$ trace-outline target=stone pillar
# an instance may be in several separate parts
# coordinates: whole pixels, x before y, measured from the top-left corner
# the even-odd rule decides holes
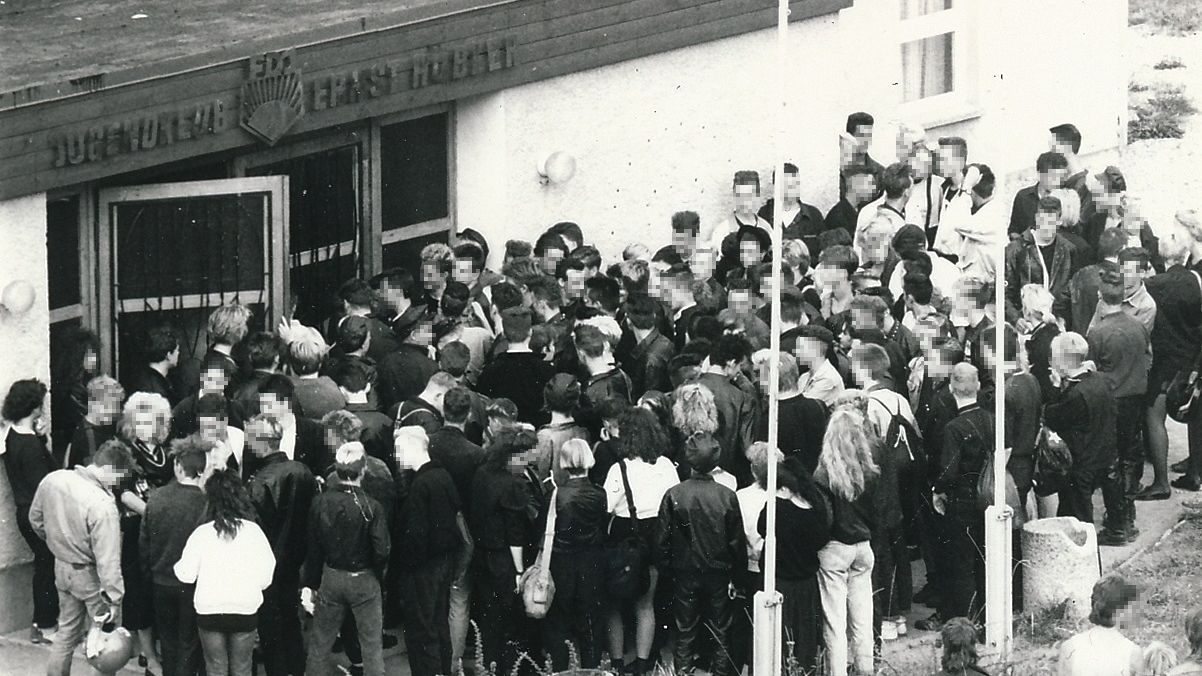
[[[1083,523],[1072,517],[1056,517],[1032,521],[1024,524],[1022,536],[1023,554],[1025,561],[1023,577],[1024,612],[1031,615],[1067,602],[1066,617],[1079,620],[1088,617],[1090,610],[1092,587],[1100,577],[1100,568],[1096,530],[1093,524]]]

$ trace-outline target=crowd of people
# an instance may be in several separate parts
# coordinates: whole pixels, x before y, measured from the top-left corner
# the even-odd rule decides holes
[[[763,202],[756,171],[734,174],[730,218],[706,223],[690,210],[672,215],[670,244],[656,251],[636,242],[607,262],[577,223],[559,222],[533,241],[506,241],[499,273],[489,269],[490,245],[471,229],[422,250],[420,270],[395,269],[341,285],[342,314],[314,328],[287,319],[272,331],[251,331],[252,311],[234,302],[212,310],[198,369],[181,364],[181,340],[170,326],[151,328],[124,383],[98,372],[99,341],[84,331],[54,384],[53,444],[42,430],[45,383],[19,380],[5,396],[6,464],[21,532],[35,553],[33,641],[56,626],[49,674],[64,674],[93,617],[108,615],[135,633],[148,672],[173,676],[248,674],[256,661],[269,676],[331,673],[333,652],[345,652],[352,673],[384,674],[383,653],[401,626],[413,676],[455,673],[476,651],[507,673],[524,653],[561,671],[574,661],[594,667],[607,655],[620,674],[649,674],[670,645],[676,673],[738,674],[751,661],[751,599],[761,587],[767,501],[776,501],[777,580],[789,655],[804,673],[872,674],[881,643],[908,632],[906,616],[917,602],[936,611],[916,624],[970,653],[983,621],[985,507],[992,502],[997,367],[1002,362],[1008,491],[1016,529],[1028,516],[1057,514],[1094,522],[1092,495],[1101,487],[1105,503],[1101,544],[1126,544],[1136,536],[1135,502],[1169,496],[1165,393],[1202,351],[1202,222],[1190,211],[1157,241],[1115,166],[1093,175],[1080,165],[1080,135],[1072,125],[1053,127],[1036,185],[1018,192],[1008,221],[990,166],[972,161],[964,138],[899,134],[899,161],[884,167],[868,155],[874,120],[859,112],[846,121],[838,203],[825,214],[803,201],[797,166],[783,165],[783,203]],[[1189,423],[1191,457],[1171,486],[1197,491],[1202,469],[1202,440],[1196,420]],[[778,365],[779,431],[776,449],[766,445],[771,363]],[[778,278],[781,350],[771,352],[769,322]],[[1145,456],[1156,468],[1152,484],[1139,486]],[[916,590],[912,561],[922,559],[926,585]],[[769,466],[777,466],[777,494],[765,490]]]

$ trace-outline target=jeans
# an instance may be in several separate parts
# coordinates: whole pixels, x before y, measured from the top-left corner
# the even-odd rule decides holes
[[[1116,398],[1117,410],[1116,429],[1117,461],[1102,480],[1102,491],[1105,508],[1104,526],[1109,529],[1124,531],[1133,529],[1135,520],[1135,503],[1128,495],[1138,489],[1138,481],[1143,467],[1143,440],[1142,429],[1144,421],[1144,395]]]
[[[299,612],[299,572],[281,571],[278,567],[273,582],[263,593],[263,601],[258,614],[258,622],[261,656],[266,676],[287,676],[291,674],[303,674],[305,670],[305,654],[300,648],[303,644]]]
[[[46,543],[33,529],[29,521],[29,509],[18,507],[16,511],[17,528],[34,554],[32,583],[33,591],[34,611],[33,624],[42,629],[49,629],[55,626],[59,612],[58,601],[58,592],[55,585],[55,560]]]
[[[452,580],[449,595],[448,620],[452,653],[451,658],[451,673],[458,673],[460,663],[464,656],[467,635],[470,628],[470,572],[471,568],[469,564],[464,570],[460,576]]]
[[[985,583],[984,532],[985,528],[983,511],[972,506],[949,505],[946,516],[947,540],[943,556],[948,563],[945,572],[948,577],[946,584],[941,614],[945,619],[964,616],[975,622],[981,620],[984,603]]]
[[[451,674],[451,657],[452,653],[449,620],[450,587],[453,556],[447,553],[435,557],[414,569],[402,571],[399,577],[402,604],[405,640],[411,676],[435,676],[439,674]]]
[[[256,638],[256,631],[231,633],[202,630],[198,630],[200,643],[203,649],[206,672],[206,676],[253,676],[252,654]]]
[[[109,611],[109,605],[102,599],[99,579],[94,566],[79,566],[55,561],[55,578],[58,591],[58,603],[59,607],[58,630],[51,648],[46,673],[50,676],[68,676],[71,672],[72,658],[77,646],[83,642],[92,623],[92,618],[103,615]],[[88,674],[101,674],[89,667]]]
[[[1092,496],[1097,487],[1098,480],[1110,470],[1102,472],[1091,469],[1074,469],[1070,470],[1065,485],[1059,490],[1059,503],[1057,516],[1064,517],[1074,517],[1084,523],[1094,523],[1094,514]]]
[[[828,673],[832,676],[847,676],[849,652],[858,674],[872,674],[874,667],[873,640],[873,592],[871,575],[874,564],[874,556],[869,542],[865,541],[851,545],[832,540],[819,553],[819,585],[824,615],[823,636],[827,651]]]
[[[323,572],[321,586],[316,595],[316,604],[305,669],[308,676],[325,676],[331,673],[330,653],[348,610],[354,615],[364,655],[364,671],[367,676],[384,676],[384,665],[382,643],[383,622],[381,584],[372,571],[347,572],[325,566]],[[299,652],[300,643],[289,648]]]
[[[154,613],[157,633],[161,648],[161,657],[164,676],[196,676],[200,671],[202,661],[192,587],[173,587],[156,584],[153,590]]]
[[[704,626],[716,645],[712,659],[710,671],[713,676],[729,676],[733,670],[729,648],[728,638],[732,619],[733,602],[729,597],[730,576],[726,573],[681,573],[677,571],[674,581],[674,611],[677,633],[674,657],[675,671],[683,676],[691,676],[695,671],[694,661],[698,650],[698,638],[704,618]]]

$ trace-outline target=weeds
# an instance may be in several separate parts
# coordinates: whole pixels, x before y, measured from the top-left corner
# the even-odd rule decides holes
[[[1135,105],[1128,123],[1128,142],[1146,139],[1171,138],[1180,138],[1184,136],[1183,118],[1196,112],[1196,107],[1179,86],[1162,86],[1156,88],[1155,93],[1144,102]]]
[[[1202,30],[1202,0],[1129,0],[1129,25],[1145,25],[1158,31],[1174,35],[1182,35]]]
[[[1143,83],[1132,81],[1129,84],[1128,91],[1131,93],[1139,93],[1144,92],[1149,90],[1149,86]]]
[[[1065,601],[1024,618],[1017,626],[1016,635],[1021,636],[1034,645],[1050,646],[1072,636],[1078,629],[1078,622],[1069,618],[1068,611],[1070,602],[1066,599]]]
[[[1184,62],[1178,57],[1167,57],[1153,65],[1153,70],[1169,70],[1185,68]]]

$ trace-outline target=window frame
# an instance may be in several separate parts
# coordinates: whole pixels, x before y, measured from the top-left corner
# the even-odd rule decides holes
[[[977,93],[978,68],[976,46],[977,42],[974,33],[977,3],[970,0],[955,0],[950,8],[904,19],[898,13],[895,51],[897,62],[898,112],[903,118],[920,122],[928,129],[955,123],[980,116]],[[908,43],[947,34],[952,34],[952,82],[951,91],[910,101],[904,101],[904,70],[902,66],[902,48]]]

